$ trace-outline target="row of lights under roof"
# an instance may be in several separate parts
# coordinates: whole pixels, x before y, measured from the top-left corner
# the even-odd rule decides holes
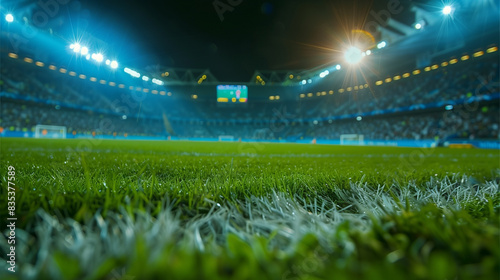
[[[467,54],[460,56],[460,59],[454,58],[448,61],[443,61],[440,65],[436,64],[423,68],[424,73],[429,71],[438,69],[440,66],[444,67],[458,63],[460,61],[465,61],[470,59],[470,56]],[[402,78],[406,78],[410,77],[410,73],[406,72],[405,74],[399,75],[394,76],[393,78],[389,77],[383,80],[376,81],[375,85],[379,86],[385,83],[391,83],[389,82],[400,80],[402,76]],[[472,56],[475,58],[483,56],[485,52],[481,50],[473,53]],[[487,49],[485,53],[493,53],[498,51],[498,47],[494,46]],[[420,69],[416,69],[411,72],[412,75],[418,75],[422,72]]]
[[[359,85],[352,87],[342,88],[338,89],[338,93],[350,92],[354,90],[355,91],[366,89],[370,88],[368,84],[361,84],[363,85]],[[327,94],[332,95],[336,92],[333,90],[329,90],[328,92],[326,91],[320,91],[316,92],[316,96],[326,96]],[[299,97],[302,98],[309,97],[309,98],[314,96],[315,95],[311,92],[306,94],[304,93],[300,94]]]
[[[321,79],[326,77],[327,76],[332,72],[328,69],[323,71],[318,75]],[[313,80],[310,77],[309,79],[305,80],[307,79],[302,80],[299,84],[302,85],[311,84]],[[337,71],[341,69],[341,65],[339,64],[338,63],[332,71]]]
[[[86,60],[90,60],[91,58],[98,63],[100,63],[104,61],[104,57],[102,53],[94,53],[90,54],[90,51],[88,47],[84,46],[82,46],[78,43],[74,43],[69,46],[69,47],[73,52],[86,58]],[[113,69],[117,69],[119,65],[117,61],[115,60],[106,59],[105,64],[109,66]]]
[[[73,43],[68,46],[73,52],[84,57],[88,60],[92,59],[98,63],[102,63],[104,61],[106,65],[108,65],[112,70],[116,69],[120,66],[117,61],[108,59],[104,60],[104,56],[101,52],[92,53],[87,46],[83,46],[79,43]],[[14,20],[14,16],[9,13],[5,15],[5,19],[8,23],[12,23]],[[161,86],[165,83],[159,79],[153,78],[151,81],[156,84]],[[144,76],[141,78],[145,81],[150,81],[150,77]],[[126,70],[130,68],[124,68],[125,72],[127,72]],[[139,73],[139,77],[141,76]],[[138,76],[133,76],[136,77]]]
[[[411,72],[407,72],[401,75],[397,75],[393,77],[389,77],[384,80],[379,80],[375,82],[375,85],[379,86],[385,83],[390,83],[390,82],[399,80],[403,78],[407,78],[411,76],[411,74],[415,75],[419,75],[422,71],[419,69],[417,69]],[[349,87],[345,89],[339,89],[338,92],[341,93],[348,91],[349,92],[353,90],[361,90],[369,87],[368,83],[363,85],[360,85],[352,87]],[[441,67],[445,67],[451,64],[455,64],[460,61],[456,58],[440,63]],[[425,67],[423,70],[427,72],[438,69],[440,66],[437,64],[433,64],[435,65]],[[482,57],[485,53],[484,51],[480,50],[472,54],[473,57]],[[499,50],[497,46],[494,46],[487,49],[486,53],[493,53]],[[299,94],[300,98],[313,97],[314,95],[313,93],[303,94]],[[469,55],[466,54],[462,56],[461,55],[460,60],[463,61],[470,59]],[[321,92],[317,92],[316,96],[326,96],[326,90]],[[335,92],[331,89],[328,93],[331,95]]]
[[[82,46],[78,43],[74,43],[68,47],[74,52],[83,56],[88,60],[92,59],[96,61],[97,63],[101,63],[104,59],[103,53],[94,53],[90,55],[88,47]],[[152,83],[162,86],[164,82],[156,78],[152,79],[145,75],[141,75],[140,73],[136,71],[126,67],[122,70],[127,73],[136,78],[140,78],[142,76],[142,80],[147,82],[151,80]],[[112,60],[106,59],[105,64],[109,66],[113,69],[117,69],[119,65],[116,60]]]
[[[147,93],[151,92],[152,94],[156,94],[172,96],[172,92],[161,91],[155,90],[151,90],[147,88],[136,87],[132,86],[128,86],[129,90],[141,91]],[[78,76],[78,77],[83,80],[87,79],[87,76],[83,74],[78,74],[73,71],[69,71],[61,66],[58,71],[63,74],[69,73],[67,74],[74,77]],[[32,58],[26,57],[22,60],[27,63],[32,63],[34,62],[36,66],[41,67],[45,67],[45,63],[40,61],[35,62]],[[116,86],[116,83],[111,81],[107,82],[108,81],[100,79],[99,83],[103,85],[107,84],[112,87]],[[17,54],[13,53],[9,53],[8,55],[10,58],[17,59],[19,58]],[[59,69],[55,66],[50,64],[48,67],[48,69],[55,71]],[[99,80],[95,77],[89,77],[90,82],[96,82]],[[126,85],[122,84],[118,84],[118,87],[122,89],[126,88]]]
[[[82,46],[78,43],[73,43],[68,47],[75,53],[83,56],[88,60],[92,59],[98,63],[103,62],[104,58],[103,53],[94,53],[91,55],[88,47]],[[142,76],[142,80],[147,82],[151,80],[152,83],[162,86],[164,82],[156,78],[151,79],[151,78],[145,75],[141,75],[140,73],[125,66],[124,72],[130,75],[135,78],[139,78]],[[105,64],[111,67],[113,70],[118,68],[119,66],[118,62],[115,60],[106,59]]]

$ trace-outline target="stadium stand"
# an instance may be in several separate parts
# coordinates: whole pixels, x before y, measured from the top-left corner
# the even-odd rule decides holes
[[[220,135],[231,135],[238,139],[271,140],[286,140],[291,141],[308,138],[339,139],[341,134],[364,134],[366,139],[398,140],[403,139],[500,139],[498,106],[499,82],[498,63],[495,59],[483,58],[468,61],[431,71],[427,69],[420,74],[377,83],[357,89],[336,90],[335,94],[321,94],[332,89],[317,87],[318,91],[304,96],[313,96],[277,102],[250,101],[248,107],[219,109],[212,99],[200,99],[180,98],[173,102],[164,96],[149,94],[137,103],[121,108],[116,101],[123,103],[124,94],[128,95],[137,88],[113,85],[109,81],[89,80],[85,77],[78,78],[76,73],[61,76],[62,70],[42,68],[16,59],[5,59],[0,85],[3,112],[0,122],[3,131],[19,131],[31,134],[36,124],[60,125],[68,128],[69,137],[76,136],[103,135],[114,136],[127,135],[161,137],[175,136],[183,138],[216,138]]]

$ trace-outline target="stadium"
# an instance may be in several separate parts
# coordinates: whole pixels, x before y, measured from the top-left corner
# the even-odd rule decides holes
[[[0,238],[1,279],[495,279],[500,276],[500,142],[499,3],[489,0],[381,0],[255,1],[237,0],[149,1],[4,0],[0,4],[0,162],[2,187],[0,192],[2,231]]]

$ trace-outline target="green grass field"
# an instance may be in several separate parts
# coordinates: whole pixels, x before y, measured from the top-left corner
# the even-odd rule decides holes
[[[4,236],[0,240],[2,266],[1,279],[332,279],[491,279],[500,275],[500,196],[498,186],[500,179],[500,154],[498,150],[426,149],[382,147],[355,147],[299,144],[180,142],[162,141],[54,140],[0,138],[2,186],[0,200]],[[8,166],[15,167],[16,273],[9,273],[6,254],[10,251],[7,241]]]

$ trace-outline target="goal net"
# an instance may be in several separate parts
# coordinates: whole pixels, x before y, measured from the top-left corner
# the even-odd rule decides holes
[[[364,135],[360,134],[342,134],[340,137],[340,144],[343,145],[364,145]]]
[[[57,139],[57,138],[61,139],[65,139],[66,137],[67,130],[65,126],[45,125],[36,125],[35,128],[35,138],[50,138]]]
[[[218,137],[218,141],[231,141],[229,142],[234,141],[234,136],[230,135],[221,135]]]

